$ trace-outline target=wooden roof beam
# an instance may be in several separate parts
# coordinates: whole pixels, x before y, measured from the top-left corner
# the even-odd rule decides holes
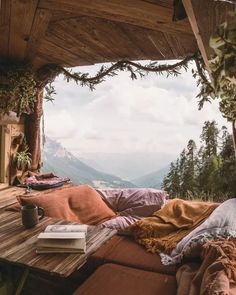
[[[198,24],[199,18],[198,20],[198,15],[194,12],[196,12],[193,6],[192,0],[182,0],[184,6],[189,19],[189,21],[196,39],[198,46],[206,66],[209,71],[209,64],[208,60],[207,53],[203,39],[201,35],[200,29]]]
[[[218,25],[226,21],[228,16],[228,12],[233,10],[234,6],[227,2],[208,0],[182,0],[187,14],[200,51],[207,67],[209,70],[209,65],[208,61],[214,53],[212,49],[210,48],[209,43],[210,37],[214,34],[216,29]]]
[[[11,14],[10,23],[9,46],[9,56],[14,58],[23,59],[25,58],[26,50],[35,14],[37,8],[38,0],[25,1],[11,0]]]
[[[34,60],[35,54],[43,39],[45,35],[51,16],[51,11],[44,9],[37,9],[36,12],[32,26],[29,39],[26,50],[26,55],[32,62],[33,58]]]
[[[83,15],[99,17],[105,19],[134,25],[158,31],[170,33],[180,33],[188,35],[192,35],[192,30],[187,20],[185,21],[173,24],[172,19],[173,9],[171,5],[169,7],[163,6],[157,4],[139,0],[95,0],[91,1],[83,0],[39,0],[38,7],[51,10],[55,9],[64,13],[71,13]]]

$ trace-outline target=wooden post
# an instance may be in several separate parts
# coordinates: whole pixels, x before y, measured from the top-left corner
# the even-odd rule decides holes
[[[34,172],[39,172],[39,171],[41,164],[41,155],[40,134],[40,127],[41,117],[43,113],[43,88],[39,88],[41,89],[38,89],[37,98],[37,103],[36,101],[34,112],[31,114],[26,116],[25,126],[25,130],[26,140],[29,147],[29,152],[31,153],[31,157],[32,161],[30,170]]]
[[[183,0],[182,2],[184,6],[186,12],[188,16],[189,21],[196,39],[197,43],[207,69],[209,72],[210,74],[209,67],[209,63],[205,46],[204,42],[201,35],[200,29],[198,24],[198,20],[195,14],[195,13],[192,2],[191,0]],[[208,47],[208,44],[207,45]]]

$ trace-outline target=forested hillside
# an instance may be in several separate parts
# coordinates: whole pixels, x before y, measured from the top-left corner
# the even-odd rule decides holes
[[[201,141],[201,145],[199,149],[193,140],[189,140],[186,149],[185,147],[176,161],[171,163],[169,171],[163,181],[162,187],[173,197],[178,197],[186,199],[199,199],[206,200],[223,201],[224,199],[231,198],[236,196],[236,163],[232,137],[225,126],[219,129],[215,121],[205,121],[200,137]]]

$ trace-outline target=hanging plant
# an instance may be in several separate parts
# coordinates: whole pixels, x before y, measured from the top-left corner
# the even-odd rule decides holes
[[[199,98],[199,109],[201,109],[206,101],[210,101],[215,99],[219,99],[219,104],[221,113],[229,122],[236,122],[236,14],[231,12],[230,17],[228,22],[225,22],[218,27],[215,34],[210,39],[210,46],[214,51],[214,57],[209,61],[210,73],[210,78],[209,74],[201,57],[195,58],[195,61],[197,70],[193,72],[193,76],[197,79],[197,83],[200,88],[200,91],[197,97]]]
[[[19,117],[23,112],[28,114],[33,111],[34,105],[37,99],[36,93],[37,89],[36,84],[31,66],[24,62],[8,61],[6,62],[0,62],[0,113],[6,114],[11,111],[15,111]]]
[[[236,17],[235,13],[231,13],[231,17],[229,21],[222,24],[218,27],[216,33],[211,37],[210,41],[210,45],[213,50],[215,54],[214,58],[210,60],[210,67],[212,79],[212,83],[214,90],[214,95],[220,99],[220,109],[224,117],[225,117],[230,121],[236,121]]]

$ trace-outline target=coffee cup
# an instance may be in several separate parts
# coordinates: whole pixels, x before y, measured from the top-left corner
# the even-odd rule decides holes
[[[21,207],[21,211],[22,223],[25,228],[29,228],[33,227],[38,224],[39,220],[41,220],[44,216],[44,209],[33,204],[29,204]]]

